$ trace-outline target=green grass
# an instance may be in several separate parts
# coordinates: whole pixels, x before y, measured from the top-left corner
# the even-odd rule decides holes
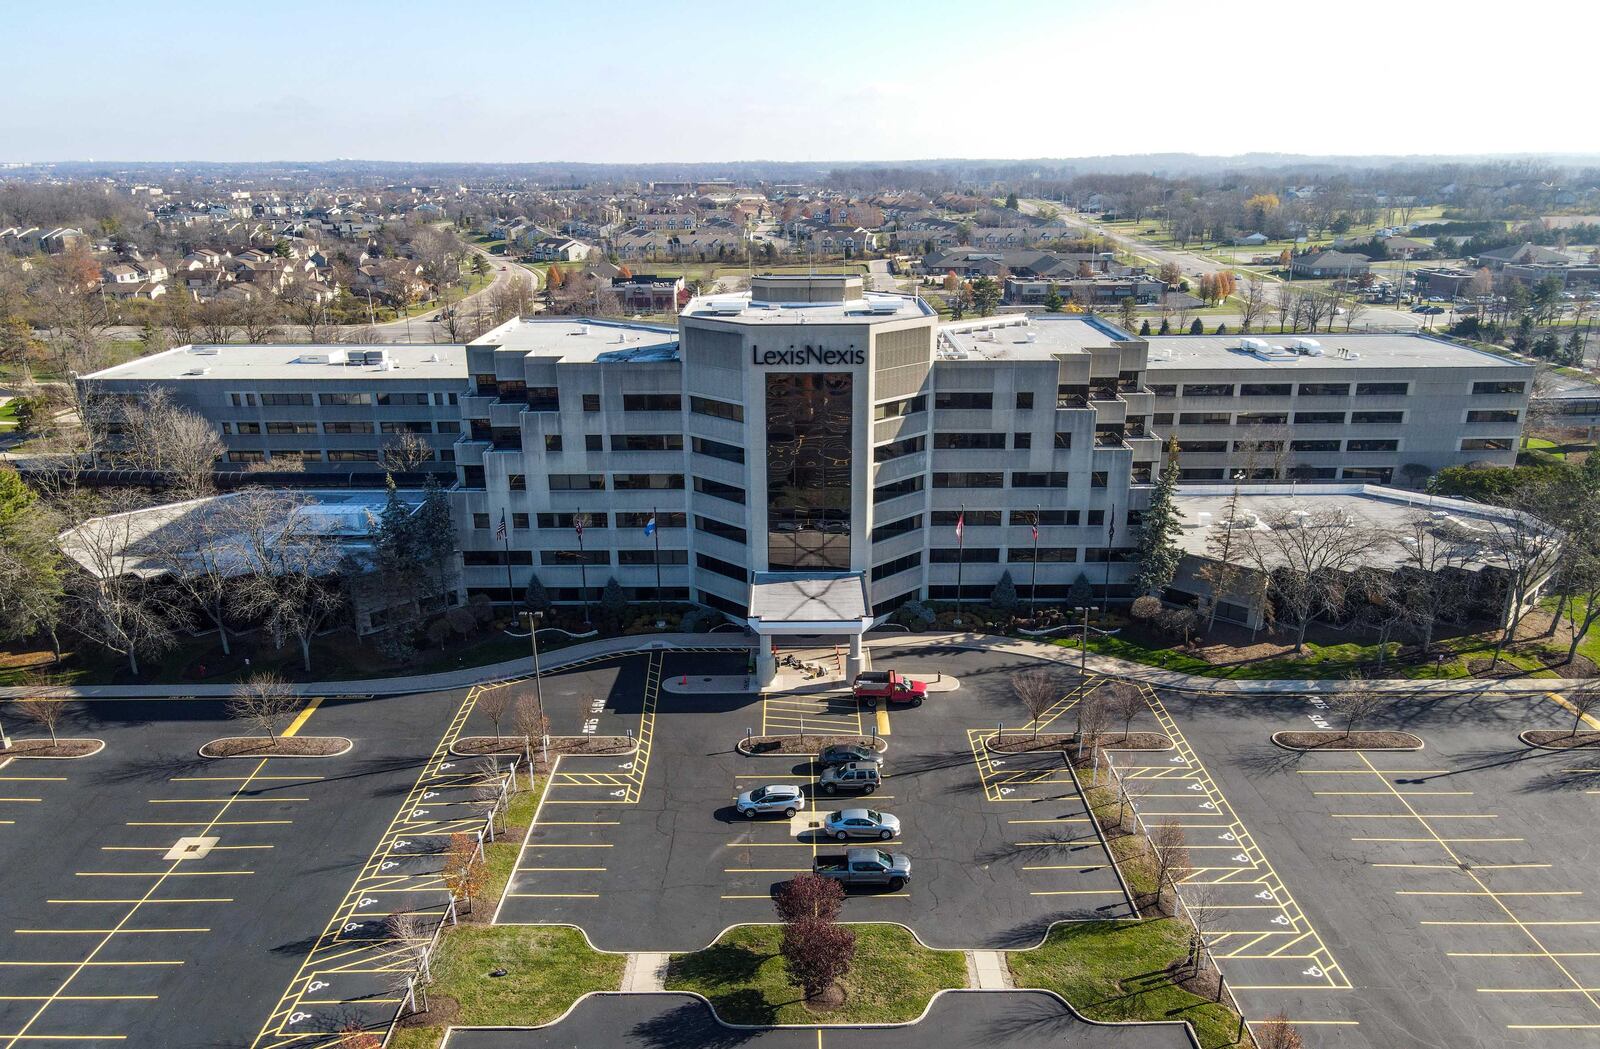
[[[1175,919],[1154,919],[1137,922],[1087,922],[1057,926],[1038,949],[1009,953],[1008,959],[1017,987],[1054,990],[1090,1019],[1108,1022],[1186,1020],[1193,1025],[1203,1048],[1235,1045],[1238,1017],[1228,1007],[1197,996],[1172,983],[1166,973],[1168,965],[1187,956],[1188,927]]]
[[[821,1016],[805,1008],[797,989],[789,983],[778,948],[782,929],[777,925],[743,926],[728,931],[710,949],[672,956],[665,985],[668,990],[699,992],[711,1001],[722,1021],[741,1024],[888,1023],[913,1021],[921,1015],[935,991],[966,986],[965,964],[961,952],[927,950],[899,925],[853,925],[857,939],[857,958],[843,981],[847,998],[839,1009]]]
[[[14,399],[0,406],[0,432],[12,430],[17,426],[15,401]]]

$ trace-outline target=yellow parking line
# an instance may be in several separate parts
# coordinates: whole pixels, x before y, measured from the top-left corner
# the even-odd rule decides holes
[[[596,893],[507,893],[508,898],[550,898],[573,899],[592,899],[599,898],[600,894]]]
[[[1547,692],[1545,696],[1562,707],[1570,714],[1579,715],[1578,710],[1560,695],[1554,692]],[[1591,714],[1585,713],[1580,715],[1582,721],[1595,729],[1600,729],[1600,720]]]
[[[248,803],[310,802],[309,797],[269,797],[263,798],[163,799],[147,799],[149,804],[217,804],[226,805]]]
[[[1525,838],[1517,837],[1448,838],[1420,837],[1353,837],[1351,841],[1413,843],[1431,843],[1444,844],[1467,843],[1518,843],[1525,842]]]
[[[1044,824],[1078,822],[1089,822],[1089,817],[1059,817],[1048,819],[1011,819],[1005,820],[1009,824]]]
[[[1491,920],[1424,920],[1418,923],[1427,926],[1513,927],[1536,926],[1593,926],[1600,925],[1600,920],[1552,920],[1548,921],[1518,920],[1497,921]],[[1548,957],[1547,952],[1540,952],[1537,957]]]
[[[1392,796],[1386,791],[1312,791],[1313,796]],[[1473,795],[1474,791],[1401,791],[1400,794],[1404,796],[1468,796]]]
[[[12,930],[19,935],[69,935],[92,934],[105,935],[113,932],[120,935],[131,934],[208,933],[212,929],[197,927],[175,927],[171,928],[130,928],[108,929],[99,928],[83,929],[39,929],[19,928]]]
[[[293,776],[285,775],[283,776],[201,776],[173,777],[169,778],[169,782],[239,782],[245,780],[252,780],[257,782],[276,781],[302,782],[309,781],[321,781],[325,777],[310,775]]]
[[[605,867],[519,867],[517,871],[530,872],[602,872],[609,869]]]
[[[17,803],[41,803],[43,799],[38,797],[0,797],[0,802]]]
[[[1033,891],[1028,894],[1031,896],[1091,895],[1111,895],[1120,896],[1124,894],[1120,890],[1066,890],[1044,891]]]
[[[1477,957],[1482,958],[1497,957],[1520,958],[1542,958],[1546,956],[1545,952],[1538,952],[1446,952],[1446,957]],[[1550,952],[1550,957],[1600,957],[1600,952]]]
[[[128,966],[132,967],[153,966],[181,966],[187,963],[181,960],[98,961],[16,961],[0,960],[0,967],[68,967],[76,969],[82,967],[119,967]]]
[[[813,869],[809,867],[790,868],[786,867],[775,868],[767,867],[758,868],[749,867],[741,868],[723,868],[724,873],[802,873]]]
[[[197,821],[129,821],[124,824],[130,826],[157,826],[178,827],[201,826],[249,826],[272,825],[291,825],[293,820],[215,821]]]
[[[174,871],[126,872],[75,872],[75,876],[88,877],[145,877],[162,878],[166,877],[225,876],[236,876],[253,875],[255,871],[243,870],[233,871]]]
[[[1574,987],[1572,988],[1476,988],[1478,993],[1535,994],[1566,994],[1577,993],[1581,994],[1600,993],[1600,987]]]
[[[310,699],[307,704],[281,734],[285,737],[294,737],[320,705],[323,697],[318,696]]]
[[[1582,890],[1552,891],[1507,891],[1503,890],[1487,891],[1469,891],[1396,890],[1396,895],[1419,896],[1474,896],[1497,897],[1532,896],[1574,896],[1583,894]]]
[[[140,903],[140,900],[131,898],[97,898],[95,899],[46,899],[47,904],[131,904]],[[141,901],[146,905],[163,904],[234,903],[234,898],[165,898]]]
[[[1085,871],[1105,869],[1110,865],[1025,865],[1020,869],[1027,870],[1074,870]]]
[[[881,736],[886,736],[891,734],[889,715],[887,709],[881,708],[876,711],[876,720],[877,734]]]
[[[158,1000],[158,995],[57,995],[54,1000],[61,1001],[121,1001],[134,1000],[151,1001]],[[36,996],[0,995],[0,1001],[44,1001],[51,1000],[49,996],[40,995]],[[38,1036],[42,1040],[47,1036]]]
[[[1337,819],[1383,819],[1428,820],[1451,819],[1491,819],[1498,818],[1498,814],[1424,814],[1420,815],[1409,813],[1379,814],[1341,814],[1335,813],[1329,815]]]

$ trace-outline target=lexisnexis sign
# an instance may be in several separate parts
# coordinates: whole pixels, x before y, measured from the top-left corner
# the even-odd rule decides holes
[[[819,347],[806,346],[783,349],[768,349],[752,348],[752,363],[759,366],[784,366],[789,367],[810,365],[827,366],[858,366],[865,363],[864,351],[860,349],[827,349]]]

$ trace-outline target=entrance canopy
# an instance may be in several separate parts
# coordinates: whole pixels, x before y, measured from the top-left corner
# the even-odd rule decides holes
[[[748,627],[759,635],[787,634],[846,634],[858,637],[869,628],[873,620],[869,607],[864,573],[814,575],[758,573],[752,586]]]

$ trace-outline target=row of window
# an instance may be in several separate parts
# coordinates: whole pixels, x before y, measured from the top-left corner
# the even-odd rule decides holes
[[[1090,563],[1121,562],[1135,559],[1138,551],[1124,548],[1082,548],[1070,547],[1023,546],[1004,548],[1005,562],[1012,564],[1056,564],[1085,562]],[[993,564],[1001,562],[1002,547],[935,547],[927,551],[928,564]],[[873,566],[870,576],[874,582],[921,567],[923,563],[922,551],[916,551]]]
[[[474,386],[480,396],[498,396],[501,401],[525,401],[531,411],[560,411],[558,387],[529,387],[517,380],[500,380],[490,373],[474,376]],[[624,412],[678,412],[682,410],[682,396],[677,393],[638,393],[622,395],[622,406]],[[743,422],[743,405],[697,396],[689,396],[689,409],[692,413]],[[580,394],[582,410],[586,412],[602,411],[601,395],[597,393]],[[453,393],[451,403],[455,403]]]
[[[1341,473],[1339,468],[1297,464],[1285,471],[1289,478],[1300,480],[1330,480],[1339,479],[1386,484],[1390,483],[1393,475],[1393,467],[1344,467]],[[1228,471],[1223,468],[1180,468],[1178,480],[1183,481],[1222,481],[1228,479]],[[1256,470],[1249,480],[1277,480],[1276,470],[1269,468]]]
[[[249,435],[296,435],[321,433],[328,435],[365,435],[377,432],[388,434],[408,433],[421,434],[435,433],[444,434],[459,434],[460,424],[455,421],[441,421],[436,424],[423,420],[385,421],[375,426],[372,422],[362,421],[324,422],[320,424],[313,421],[285,421],[220,423],[222,434]]]
[[[1398,439],[1352,439],[1342,442],[1338,439],[1296,439],[1288,442],[1289,450],[1299,452],[1337,452],[1342,450],[1357,452],[1398,451]],[[1181,450],[1185,454],[1224,453],[1230,451],[1230,442],[1222,440],[1182,441]],[[1282,450],[1284,442],[1280,440],[1253,441],[1232,441],[1231,446],[1232,452],[1276,452]]]
[[[1350,424],[1355,425],[1395,425],[1404,422],[1404,411],[1382,411],[1366,410],[1347,413],[1340,411],[1305,411],[1293,413],[1293,422],[1298,425]],[[1290,412],[1234,413],[1218,411],[1214,412],[1183,412],[1176,416],[1177,424],[1187,426],[1230,425],[1283,425],[1290,421]],[[1170,413],[1155,413],[1152,417],[1152,426],[1172,426],[1175,416]]]
[[[610,566],[612,562],[609,550],[563,550],[539,550],[539,565],[558,567],[597,566]],[[463,563],[466,567],[515,566],[533,564],[533,551],[513,549],[502,550],[463,551]],[[620,566],[687,565],[687,550],[659,550],[647,549],[617,551],[616,564]]]
[[[618,529],[644,529],[653,514],[648,511],[620,511],[612,515],[605,512],[591,513],[538,513],[534,519],[540,530],[574,530],[580,522],[585,530],[609,528],[613,517]],[[686,526],[686,514],[680,510],[655,513],[658,529],[680,529]],[[526,529],[530,527],[530,517],[528,513],[517,512],[510,515],[510,526],[514,529]],[[473,513],[473,528],[485,530],[491,527],[491,515],[487,513]]]
[[[282,460],[304,462],[355,463],[378,463],[382,457],[380,451],[375,449],[335,449],[331,450],[307,449],[271,449],[270,456],[266,451],[250,449],[229,450],[224,458],[231,463],[259,463]],[[443,462],[454,462],[454,450],[446,448],[438,450],[431,458]]]
[[[1011,510],[1007,519],[1012,527],[1042,526],[1100,526],[1104,524],[1105,511],[1100,509],[1073,510]],[[933,528],[954,527],[960,519],[964,528],[998,527],[1002,525],[1003,511],[996,509],[967,509],[961,510],[933,510],[928,516]],[[873,542],[881,541],[922,529],[923,514],[915,515],[878,525],[872,532]],[[1134,520],[1137,512],[1130,512],[1130,520]]]
[[[306,392],[231,392],[225,395],[232,407],[274,407],[323,405],[328,406],[445,406],[458,404],[459,394],[431,391],[356,392],[355,391],[314,393]]]
[[[1232,397],[1236,394],[1241,397],[1269,396],[1283,397],[1298,393],[1301,397],[1318,396],[1347,396],[1351,394],[1352,384],[1332,382],[1298,383],[1183,383],[1182,397]],[[1409,382],[1362,382],[1354,384],[1355,395],[1360,396],[1403,396],[1409,393]],[[1158,397],[1173,397],[1178,395],[1178,384],[1152,384],[1147,389]]]

